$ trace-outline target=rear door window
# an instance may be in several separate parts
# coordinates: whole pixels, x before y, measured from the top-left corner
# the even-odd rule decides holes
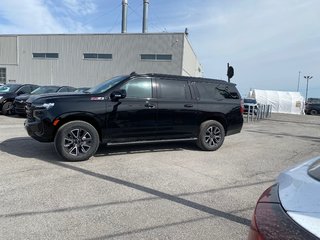
[[[160,99],[164,99],[183,100],[190,99],[191,97],[190,89],[187,81],[173,80],[159,79],[157,80],[158,88],[158,98]]]

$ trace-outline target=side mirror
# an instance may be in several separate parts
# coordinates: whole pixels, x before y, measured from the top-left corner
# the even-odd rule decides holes
[[[117,100],[125,98],[127,94],[126,95],[126,90],[122,89],[121,90],[117,90],[112,92],[110,95],[110,99],[113,101],[117,101]]]

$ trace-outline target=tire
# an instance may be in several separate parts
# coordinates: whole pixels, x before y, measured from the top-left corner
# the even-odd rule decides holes
[[[198,147],[206,151],[214,151],[220,148],[222,145],[224,141],[225,133],[224,127],[218,122],[214,120],[210,120],[202,123],[200,126],[199,137],[198,135],[197,143]]]
[[[100,144],[99,135],[96,129],[90,124],[86,122],[82,121],[71,121],[61,126],[58,130],[54,140],[54,144],[57,152],[62,158],[68,161],[82,161],[88,159],[95,154]]]
[[[317,115],[318,114],[317,110],[314,109],[310,111],[310,114],[313,115]]]
[[[13,103],[11,102],[7,102],[3,105],[2,110],[2,114],[4,115],[8,115],[12,114],[12,109],[13,105],[12,107]]]

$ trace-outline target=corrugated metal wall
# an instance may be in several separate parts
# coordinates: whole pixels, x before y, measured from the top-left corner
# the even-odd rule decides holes
[[[17,64],[17,37],[15,36],[4,36],[0,38],[0,65],[12,65]]]
[[[183,51],[184,49],[183,56],[182,71],[182,75],[189,76],[191,76],[202,77],[202,73],[203,73],[202,67],[199,62],[194,51],[193,50],[191,45],[187,37],[185,36],[184,42],[184,46]]]
[[[28,83],[62,85],[68,85],[76,87],[85,86],[93,86],[115,75],[128,74],[133,71],[140,73],[152,72],[181,75],[182,71],[182,63],[186,61],[182,60],[184,48],[190,43],[185,43],[183,33],[167,33],[151,34],[92,34],[58,35],[18,35],[17,38],[11,37],[0,36],[1,48],[6,49],[3,56],[0,54],[0,66],[4,65],[7,69],[7,79],[16,80],[17,83]],[[172,61],[144,61],[140,59],[140,54],[172,54]],[[112,60],[88,60],[83,58],[83,53],[108,53],[113,55]],[[34,59],[32,53],[59,53],[59,59]],[[196,55],[188,53],[185,57],[194,59]],[[11,66],[10,63],[18,63],[18,66]],[[185,62],[192,62],[197,60],[190,59]]]

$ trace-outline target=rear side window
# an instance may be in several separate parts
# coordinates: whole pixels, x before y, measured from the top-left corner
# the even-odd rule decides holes
[[[231,85],[223,84],[219,84],[216,89],[217,89],[217,92],[222,96],[227,99],[240,99],[240,97],[237,90],[236,90],[235,86]]]
[[[190,90],[188,84],[189,83],[185,81],[171,80],[158,79],[157,81],[158,85],[158,98],[161,99],[168,99],[183,100],[190,99],[191,97]]]
[[[127,98],[152,98],[152,86],[151,79],[149,78],[136,78],[131,80],[122,86],[121,89],[125,89],[127,94]]]
[[[217,99],[216,87],[218,86],[217,84],[205,82],[197,82],[196,85],[197,88],[200,96],[200,99],[204,101],[212,101],[213,99]]]

